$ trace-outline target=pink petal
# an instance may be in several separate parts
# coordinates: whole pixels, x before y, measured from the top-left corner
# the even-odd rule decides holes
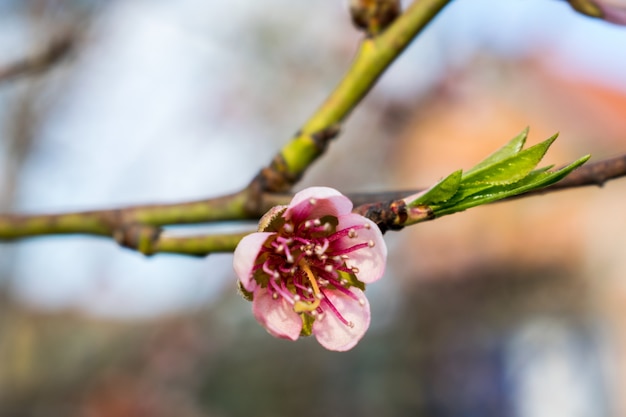
[[[327,291],[326,294],[329,300],[346,320],[353,323],[353,328],[345,324],[328,308],[324,308],[324,318],[315,320],[312,331],[321,345],[327,349],[335,351],[345,351],[354,347],[363,336],[368,328],[370,323],[370,306],[363,292],[360,289],[352,287],[351,291],[359,299],[356,300],[347,295],[337,291]],[[363,300],[363,306],[358,300]]]
[[[297,340],[300,334],[302,327],[302,319],[293,309],[291,305],[281,297],[274,299],[266,288],[258,287],[254,293],[253,304],[253,313],[258,322],[262,324],[271,335],[280,338],[293,340]]]
[[[385,269],[387,254],[387,250],[385,242],[378,226],[370,220],[358,214],[350,214],[339,218],[338,230],[344,229],[365,224],[369,224],[369,229],[363,228],[356,230],[357,238],[350,238],[346,237],[339,240],[336,244],[335,248],[347,248],[357,244],[370,241],[374,243],[373,247],[363,248],[348,254],[349,258],[346,262],[347,267],[356,267],[359,271],[356,275],[359,280],[364,283],[370,283],[379,279],[383,274]]]
[[[233,265],[235,271],[244,288],[248,291],[254,291],[256,285],[256,281],[252,279],[252,271],[256,260],[262,247],[272,233],[266,232],[257,232],[246,236],[240,241],[234,252]]]
[[[350,213],[353,206],[352,201],[336,190],[328,187],[310,187],[295,194],[283,216],[287,219],[297,222],[303,221],[309,219],[319,218],[327,215],[331,215],[337,217]],[[310,203],[314,200],[314,204]]]
[[[600,8],[601,8],[604,15],[605,20],[615,24],[622,25],[626,25],[626,3],[620,6],[606,5],[599,4]]]

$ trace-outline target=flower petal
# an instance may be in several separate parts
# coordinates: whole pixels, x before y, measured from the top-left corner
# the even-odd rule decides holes
[[[619,5],[603,5],[600,3],[599,5],[602,10],[605,20],[615,24],[622,25],[626,25],[626,4]]]
[[[302,327],[302,319],[293,309],[291,305],[281,297],[274,299],[266,288],[258,287],[254,293],[253,304],[253,313],[258,322],[263,325],[270,334],[276,337],[286,339],[297,340],[300,334]]]
[[[363,228],[357,229],[357,238],[343,238],[337,241],[335,247],[341,249],[350,247],[363,242],[373,242],[374,246],[355,251],[348,254],[349,258],[346,262],[347,267],[356,267],[360,271],[356,274],[359,281],[367,284],[378,280],[383,274],[385,269],[387,254],[387,248],[381,232],[377,225],[369,219],[357,214],[350,214],[339,218],[338,230],[346,229],[352,227],[368,224],[370,228]]]
[[[309,219],[318,218],[329,215],[337,217],[350,213],[353,206],[352,201],[336,190],[328,187],[309,187],[295,194],[287,209],[283,215],[285,219],[300,222]]]
[[[254,266],[259,253],[262,247],[272,233],[266,232],[257,232],[246,236],[240,241],[234,252],[233,265],[235,271],[244,288],[248,291],[254,291],[257,282],[251,279]]]
[[[328,308],[324,308],[324,317],[321,319],[316,319],[313,325],[313,333],[321,345],[327,349],[335,351],[345,351],[354,347],[363,336],[368,328],[370,323],[370,307],[366,297],[360,289],[354,287],[350,289],[357,299],[351,297],[338,291],[327,291],[326,295],[328,299],[338,311],[347,321],[352,322],[353,326],[351,327],[345,324]],[[360,299],[364,304],[359,303]]]

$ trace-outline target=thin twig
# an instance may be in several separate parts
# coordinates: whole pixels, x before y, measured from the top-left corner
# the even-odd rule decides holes
[[[76,43],[76,35],[73,33],[66,33],[51,40],[45,48],[31,55],[11,63],[0,66],[0,83],[10,81],[22,76],[43,72],[62,60],[63,58],[67,57],[74,47]]]

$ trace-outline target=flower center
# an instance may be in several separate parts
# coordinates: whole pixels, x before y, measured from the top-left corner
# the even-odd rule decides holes
[[[257,265],[255,271],[262,270],[266,278],[255,275],[263,283],[267,278],[267,289],[275,300],[283,299],[292,305],[295,312],[310,315],[318,319],[322,319],[326,311],[330,311],[346,325],[352,327],[353,323],[344,318],[327,296],[329,291],[339,292],[365,305],[364,300],[359,299],[350,289],[352,278],[360,271],[354,266],[349,266],[352,256],[358,251],[368,250],[374,247],[374,242],[361,240],[357,231],[364,229],[369,229],[370,225],[366,223],[336,230],[337,218],[328,216],[321,219],[311,219],[298,223],[286,222],[268,246],[263,248],[264,262]]]

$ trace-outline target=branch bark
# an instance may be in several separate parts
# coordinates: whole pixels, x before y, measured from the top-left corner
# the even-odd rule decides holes
[[[44,48],[32,54],[14,62],[6,64],[0,67],[0,83],[14,80],[20,77],[43,72],[50,68],[69,55],[76,45],[76,34],[69,32],[58,36],[50,41]]]

